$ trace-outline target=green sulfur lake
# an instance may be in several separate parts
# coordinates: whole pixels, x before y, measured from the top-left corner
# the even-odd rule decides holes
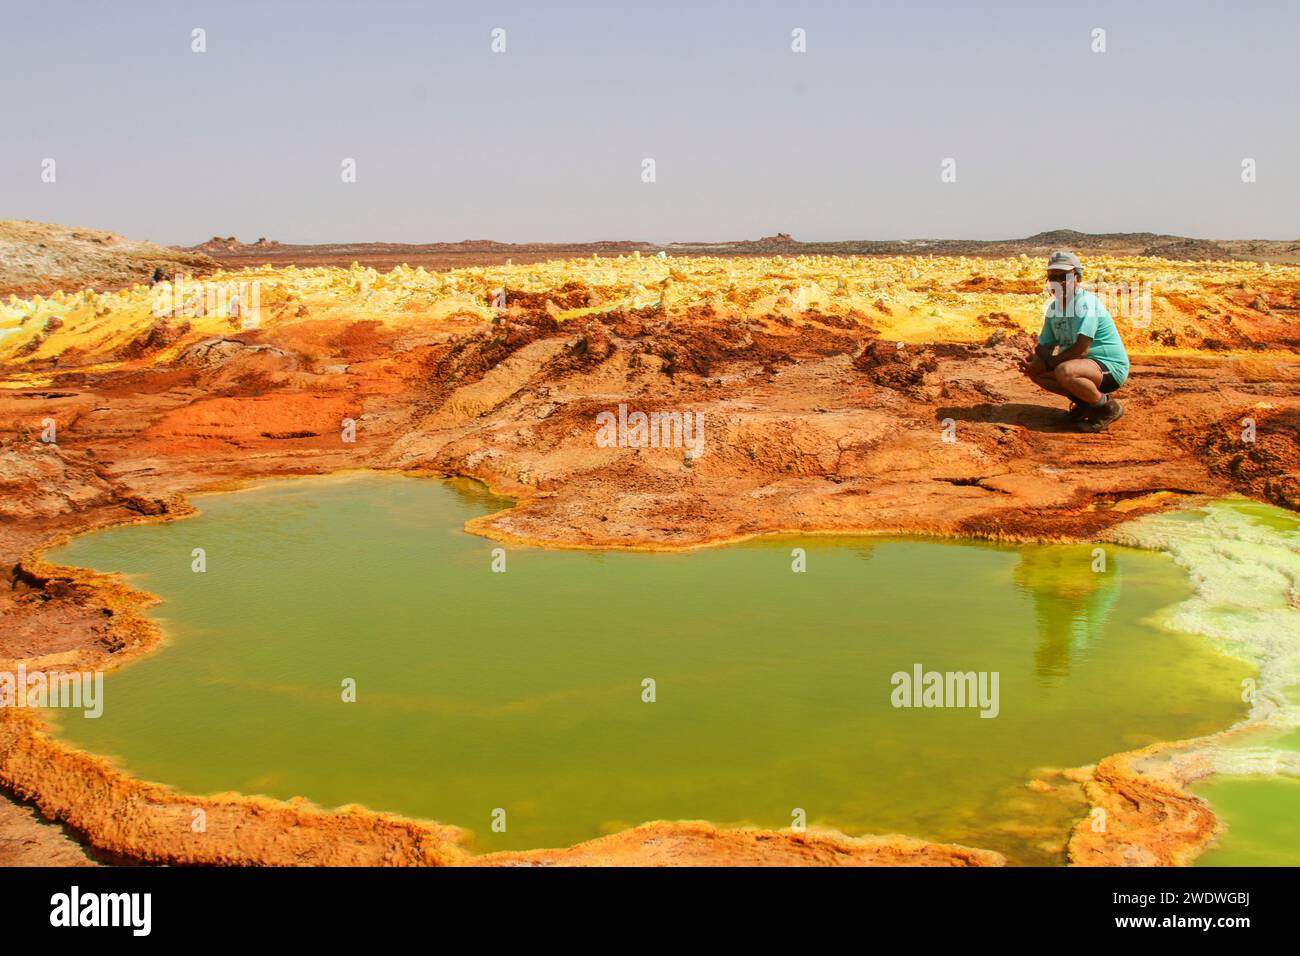
[[[1235,775],[1215,775],[1192,786],[1192,792],[1209,802],[1224,825],[1224,830],[1205,853],[1196,860],[1197,866],[1300,866],[1300,780],[1293,776],[1254,773]],[[1293,731],[1272,742],[1283,753],[1300,755],[1300,731]]]
[[[1164,553],[1113,546],[1016,546],[889,537],[771,537],[738,545],[671,554],[508,548],[462,530],[465,520],[509,506],[470,482],[360,473],[267,482],[242,491],[200,496],[198,517],[87,534],[49,553],[50,561],[118,573],[163,600],[152,611],[165,633],[161,649],[106,675],[102,717],[51,710],[57,734],[141,777],[196,794],[228,791],[310,799],[326,808],[349,804],[462,826],[478,851],[564,846],[659,818],[784,828],[802,820],[855,835],[895,833],[995,849],[1021,864],[1063,863],[1065,839],[1086,808],[1052,772],[1150,743],[1211,733],[1244,717],[1240,686],[1253,667],[1164,622],[1165,611],[1192,593],[1187,575]],[[918,671],[996,677],[996,717],[946,694],[935,707],[899,688]]]

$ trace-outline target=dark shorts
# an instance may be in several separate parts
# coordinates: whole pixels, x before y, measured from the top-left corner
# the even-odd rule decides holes
[[[1109,394],[1117,390],[1120,386],[1113,376],[1107,369],[1105,365],[1096,359],[1091,359],[1099,368],[1103,372],[1102,381],[1099,386],[1099,390],[1103,393]]]

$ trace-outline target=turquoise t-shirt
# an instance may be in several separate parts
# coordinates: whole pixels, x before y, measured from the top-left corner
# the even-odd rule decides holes
[[[1086,290],[1076,289],[1072,302],[1059,310],[1056,297],[1051,298],[1045,310],[1043,328],[1038,341],[1043,345],[1054,345],[1062,349],[1070,348],[1081,334],[1092,339],[1087,357],[1096,360],[1121,385],[1127,380],[1130,368],[1129,359],[1113,319],[1096,295]]]

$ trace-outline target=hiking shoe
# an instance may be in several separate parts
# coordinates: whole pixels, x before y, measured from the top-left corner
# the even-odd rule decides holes
[[[1088,407],[1078,421],[1077,428],[1081,431],[1092,433],[1100,432],[1106,429],[1123,415],[1124,411],[1122,404],[1117,400],[1112,398],[1105,405],[1098,407]]]
[[[1072,400],[1069,409],[1064,413],[1064,417],[1071,422],[1078,422],[1087,412],[1090,407],[1085,404]]]

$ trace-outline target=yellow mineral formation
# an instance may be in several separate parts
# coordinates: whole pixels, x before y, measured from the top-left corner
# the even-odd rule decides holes
[[[163,359],[206,338],[312,318],[365,319],[396,327],[426,319],[489,322],[498,314],[498,290],[507,289],[506,310],[552,301],[550,311],[558,321],[651,308],[660,318],[687,317],[711,308],[716,317],[758,321],[816,319],[867,324],[885,338],[906,342],[983,341],[997,327],[1037,332],[1045,299],[1041,281],[1042,263],[1024,256],[1001,259],[824,257],[718,258],[643,257],[635,251],[631,256],[578,258],[531,264],[472,267],[441,273],[402,265],[385,274],[354,262],[349,268],[258,267],[99,294],[11,297],[0,308],[0,362],[19,363],[56,361],[71,349],[82,364],[157,359],[161,354],[132,344],[165,337],[172,346]],[[1272,311],[1293,309],[1298,268],[1246,262],[1177,262],[1159,259],[1094,257],[1087,262],[1089,280],[1109,304],[1132,353],[1209,349],[1217,352],[1266,349],[1285,323]],[[255,292],[260,308],[249,306]]]

